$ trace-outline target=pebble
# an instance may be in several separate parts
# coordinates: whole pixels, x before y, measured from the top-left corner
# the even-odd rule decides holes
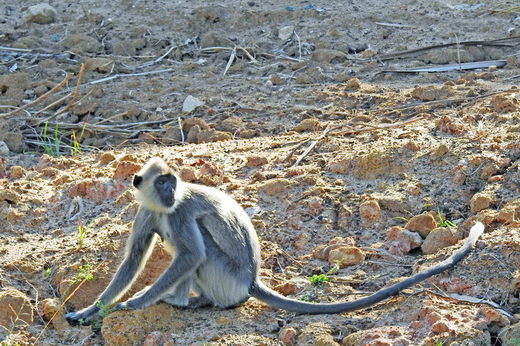
[[[36,5],[30,6],[25,12],[22,17],[26,23],[49,24],[55,22],[57,16],[57,12],[55,8],[46,3],[41,3]]]
[[[370,225],[377,221],[381,218],[381,209],[377,201],[373,200],[369,201],[367,201],[361,204],[359,210],[361,221],[363,225]]]
[[[459,238],[457,235],[457,230],[453,229],[449,227],[440,227],[431,231],[426,238],[422,244],[421,248],[424,254],[435,254],[438,250],[449,246],[454,245],[458,242]]]
[[[413,249],[420,247],[423,241],[421,237],[418,233],[412,232],[408,230],[398,226],[394,226],[387,230],[386,235],[386,241],[389,242],[388,246],[388,250],[391,254],[400,256],[404,255],[408,253]]]
[[[197,108],[205,104],[205,102],[191,95],[188,95],[185,99],[182,106],[182,112],[185,113],[190,113],[194,111]]]
[[[434,217],[429,213],[425,213],[423,214],[417,215],[410,218],[405,226],[406,229],[419,233],[422,238],[426,238],[431,231],[437,227],[437,224]]]
[[[282,178],[276,178],[265,181],[258,189],[259,191],[264,193],[270,196],[274,196],[280,194],[284,192],[292,185],[292,181],[288,179]]]
[[[318,119],[314,118],[309,118],[303,120],[292,129],[297,132],[312,131],[316,131],[320,129],[320,123]]]
[[[280,342],[281,342],[285,345],[294,345],[295,343],[295,339],[297,334],[297,330],[295,328],[289,327],[285,327],[280,330],[278,335]]]
[[[262,166],[268,163],[268,161],[266,157],[260,156],[250,156],[248,157],[247,158],[247,162],[246,166],[249,167],[257,167]]]
[[[344,62],[347,58],[346,54],[344,52],[336,50],[330,49],[318,49],[313,52],[311,59],[318,62],[330,64],[331,63],[339,63]]]
[[[328,259],[329,263],[334,264],[338,264],[341,268],[345,268],[345,267],[354,265],[364,261],[365,257],[363,253],[359,248],[350,246],[340,245],[330,251]]]
[[[492,197],[487,193],[485,192],[480,192],[473,195],[473,196],[470,201],[470,208],[472,213],[476,213],[482,210],[486,209],[490,207],[493,201]]]
[[[8,147],[6,143],[4,141],[0,141],[0,155],[3,156],[7,156],[9,153],[10,152]]]
[[[285,26],[278,29],[278,38],[283,41],[288,41],[286,40],[290,39],[294,32],[294,26],[290,25],[291,26]]]
[[[29,299],[24,293],[14,288],[6,287],[8,288],[2,288],[0,292],[0,326],[13,326],[13,324],[18,325],[32,324],[34,317],[33,309]]]

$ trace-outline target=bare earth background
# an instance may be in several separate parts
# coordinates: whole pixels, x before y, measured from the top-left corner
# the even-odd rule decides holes
[[[518,2],[358,0],[346,1],[219,1],[209,5],[204,1],[129,0],[68,2],[56,0],[33,9],[37,1],[0,2],[0,327],[0,337],[5,344],[78,345],[290,344],[313,345],[520,345],[519,303],[520,277],[520,121],[517,83],[520,13]],[[308,316],[276,311],[253,299],[234,309],[181,310],[161,304],[139,311],[116,311],[94,326],[68,326],[62,313],[90,305],[108,282],[121,258],[137,206],[129,187],[132,175],[151,157],[158,155],[177,167],[184,179],[216,187],[231,194],[250,214],[262,241],[262,279],[283,294],[312,301],[353,300],[442,260],[454,251],[476,219],[486,223],[486,231],[473,253],[453,269],[376,306],[358,312],[324,316]],[[452,64],[503,59],[482,70],[435,73],[395,73],[383,71],[439,64]],[[159,241],[144,273],[133,286],[131,294],[154,281],[171,259]],[[487,304],[471,303],[440,296],[439,292],[486,299],[502,306],[505,313]],[[328,272],[329,281],[314,286],[306,278]],[[438,228],[445,220],[458,224],[459,228]],[[333,270],[338,260],[343,268]]]

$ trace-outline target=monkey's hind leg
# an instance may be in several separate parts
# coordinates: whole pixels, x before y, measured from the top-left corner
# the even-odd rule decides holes
[[[185,307],[189,305],[189,291],[191,287],[193,282],[193,278],[189,278],[182,282],[171,292],[162,297],[161,300],[166,303],[178,307]]]

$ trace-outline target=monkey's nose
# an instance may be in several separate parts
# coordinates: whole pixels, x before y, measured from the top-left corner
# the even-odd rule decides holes
[[[139,188],[138,187],[142,181],[143,180],[142,176],[136,175],[135,174],[133,181],[133,185],[135,188]]]

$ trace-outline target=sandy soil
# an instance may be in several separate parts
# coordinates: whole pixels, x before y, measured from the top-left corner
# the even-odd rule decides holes
[[[292,1],[281,4],[273,1],[224,1],[208,6],[205,1],[84,1],[72,4],[57,0],[35,9],[36,0],[0,4],[0,191],[0,327],[0,337],[6,345],[170,345],[174,344],[349,345],[520,345],[520,280],[520,118],[517,86],[520,9],[504,2],[448,1]],[[62,313],[88,306],[105,287],[121,259],[137,206],[130,184],[132,175],[152,156],[159,156],[177,167],[183,179],[219,188],[233,196],[250,214],[262,242],[262,280],[283,294],[316,302],[350,300],[363,296],[445,259],[459,246],[473,223],[480,219],[487,227],[475,250],[460,265],[382,303],[354,313],[309,316],[277,311],[253,299],[234,309],[184,310],[161,304],[139,311],[116,311],[94,326],[69,326]],[[144,272],[124,298],[153,282],[171,259],[159,241]],[[490,66],[479,70],[426,73],[389,72],[402,69],[491,60]],[[330,246],[346,248],[353,258],[336,251],[334,255],[352,262],[335,271]],[[328,272],[329,281],[314,286],[307,278]],[[471,297],[486,300],[466,302]],[[446,219],[457,227],[446,227]]]

